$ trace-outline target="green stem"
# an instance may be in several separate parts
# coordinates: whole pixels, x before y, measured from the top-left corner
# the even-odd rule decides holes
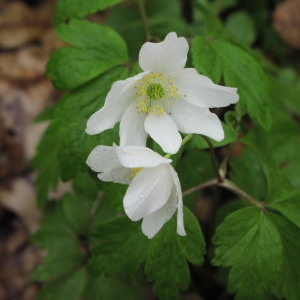
[[[214,148],[212,144],[212,143],[209,138],[203,135],[200,136],[206,141],[209,146],[210,153],[211,157],[212,164],[217,177],[221,182],[223,179],[220,174],[218,165],[215,154]]]
[[[151,39],[151,35],[149,26],[148,21],[147,15],[146,13],[145,4],[144,0],[138,0],[139,8],[143,25],[145,36],[146,41],[152,40]]]

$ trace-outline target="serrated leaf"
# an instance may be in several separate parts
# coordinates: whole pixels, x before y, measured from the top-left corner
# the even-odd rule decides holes
[[[263,201],[267,198],[267,181],[261,165],[259,160],[254,151],[251,148],[247,147],[243,149],[240,155],[231,159],[229,163],[230,166],[229,173],[231,180],[247,193],[260,200]],[[240,175],[243,174],[243,176]]]
[[[55,189],[57,183],[60,178],[67,180],[76,178],[78,173],[87,169],[85,162],[87,157],[90,152],[96,145],[101,144],[111,145],[117,138],[117,130],[113,131],[106,131],[100,135],[91,136],[86,134],[85,130],[87,119],[97,110],[103,105],[105,97],[114,81],[126,77],[128,74],[126,69],[120,68],[116,68],[104,74],[93,80],[84,86],[69,93],[58,103],[52,121],[37,148],[37,154],[33,161],[33,165],[39,171],[37,180],[38,188],[38,199],[40,204],[44,203],[50,190]]]
[[[33,237],[34,243],[47,251],[47,255],[42,265],[36,270],[32,276],[33,279],[41,281],[46,279],[50,279],[56,277],[61,274],[72,271],[82,264],[85,259],[84,253],[81,249],[81,245],[77,233],[64,214],[60,203],[56,203],[47,206],[45,215],[40,228]]]
[[[89,221],[91,218],[91,213],[95,200],[90,198],[85,197],[81,195],[73,193],[74,194],[68,194],[63,197],[62,201],[63,209],[67,217],[70,222],[78,232],[84,235],[88,235],[89,225]]]
[[[41,205],[45,203],[48,197],[49,192],[56,189],[58,182],[60,178],[59,169],[59,165],[57,157],[57,154],[61,137],[60,135],[49,135],[49,127],[42,137],[37,147],[37,153],[33,159],[32,164],[34,168],[38,170],[38,175],[36,180],[37,190],[37,194],[38,204]]]
[[[146,270],[147,280],[154,281],[154,293],[159,296],[160,299],[178,299],[178,289],[186,290],[189,284],[190,277],[188,265],[186,259],[195,264],[203,264],[203,256],[205,253],[205,243],[198,221],[190,211],[186,208],[184,210],[184,222],[187,235],[183,237],[178,236],[176,232],[176,219],[173,217],[160,231],[151,241],[148,250],[146,264]]]
[[[114,30],[106,26],[94,23],[84,20],[73,20],[67,24],[62,24],[56,31],[57,35],[63,40],[73,45],[73,47],[68,46],[60,48],[54,52],[49,61],[46,68],[46,75],[51,77],[54,86],[58,89],[74,89],[89,81],[115,66],[122,64],[128,61],[127,48],[125,42]]]
[[[282,268],[282,248],[280,235],[272,222],[269,218],[268,214],[255,207],[248,207],[237,211],[229,215],[221,225],[217,229],[212,242],[217,245],[215,252],[215,257],[212,262],[216,266],[231,266],[229,277],[229,286],[228,288],[230,292],[237,292],[235,299],[245,300],[258,299],[264,299],[273,293],[280,279],[280,272]]]
[[[300,217],[299,219],[300,213],[300,191],[296,191],[282,199],[280,199],[271,203],[270,207],[272,207],[276,209],[277,210],[288,219],[293,223],[300,228]]]
[[[268,137],[264,138],[264,135],[260,135],[261,131],[257,130],[252,130],[246,137],[241,140],[247,145],[250,146],[256,155],[258,160],[259,161],[267,181],[268,194],[267,195],[266,200],[270,202],[276,199],[283,198],[294,190],[289,181],[283,174],[272,158],[272,157],[266,149],[267,141]]]
[[[275,214],[270,214],[270,216],[280,234],[281,238],[281,242],[283,247],[282,260],[283,263],[282,268],[280,271],[280,281],[277,288],[279,296],[278,298],[283,298],[289,300],[298,300],[300,292],[300,263],[299,259],[300,247],[299,237],[300,233],[300,229],[286,219],[282,217]]]
[[[245,108],[255,122],[265,129],[269,129],[271,125],[272,121],[269,82],[267,76],[258,62],[247,52],[243,49],[225,40],[216,39],[207,37],[198,37],[193,40],[192,49],[194,64],[200,71],[202,67],[213,79],[219,79],[220,75],[220,64],[223,77],[227,86],[237,87],[240,98],[237,107]],[[201,50],[205,48],[204,53],[210,53],[208,63],[206,59],[201,59]],[[214,68],[214,64],[216,61],[216,71],[208,69]]]
[[[38,297],[38,300],[78,300],[84,288],[86,280],[86,272],[84,268],[81,268],[76,271],[68,274],[64,274],[60,277],[53,281],[45,285],[41,290]]]
[[[82,294],[82,299],[87,300],[106,300],[123,299],[138,300],[142,300],[143,298],[140,291],[138,287],[130,285],[121,278],[115,277],[110,277],[108,278],[102,275],[97,277],[94,277],[90,275],[83,295]]]
[[[212,43],[213,48],[221,58],[222,62],[222,69],[225,82],[227,86],[237,87],[240,96],[239,105],[245,106],[248,112],[255,122],[256,122],[265,129],[270,129],[272,121],[269,83],[266,75],[259,63],[250,55],[244,50],[228,42],[220,40],[217,40]]]
[[[212,48],[208,38],[199,36],[193,40],[191,49],[192,53],[192,60],[193,64],[199,73],[209,77],[215,83],[220,83],[222,75],[222,70],[221,59],[215,52]]]
[[[97,274],[102,271],[104,274],[111,275],[120,271],[128,273],[132,273],[137,271],[141,263],[145,260],[148,244],[147,238],[142,234],[140,222],[132,222],[126,215],[103,223],[96,227],[94,231],[94,238],[100,240],[100,244],[96,246],[91,250],[92,256],[88,264],[91,271]]]
[[[88,15],[115,5],[123,1],[121,0],[96,0],[92,1],[78,0],[59,0],[56,6],[54,13],[53,21],[55,25],[57,25],[65,21],[70,18],[82,18]]]
[[[105,145],[111,145],[118,140],[118,129],[106,131],[99,135],[95,135],[91,136],[85,133],[86,124],[89,117],[104,104],[104,100],[112,84],[117,80],[128,76],[127,70],[122,68],[116,68],[104,74],[90,82],[86,85],[70,93],[58,104],[53,122],[50,124],[49,131],[55,133],[57,129],[64,136],[63,141],[59,144],[58,155],[61,176],[64,181],[75,178],[78,173],[86,169],[86,160],[89,154],[94,147],[100,144]]]

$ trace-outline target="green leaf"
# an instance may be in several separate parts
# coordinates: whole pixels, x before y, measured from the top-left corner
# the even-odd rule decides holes
[[[226,85],[236,87],[238,88],[238,92],[240,96],[239,105],[246,107],[248,112],[255,122],[256,122],[265,129],[270,129],[272,121],[269,84],[265,73],[259,63],[250,55],[244,50],[228,42],[220,40],[217,40],[212,43],[213,48],[218,54],[221,57],[222,63],[223,74]]]
[[[78,172],[84,171],[87,167],[85,162],[92,149],[98,145],[111,145],[118,140],[118,132],[117,127],[113,130],[106,131],[98,135],[91,136],[85,133],[86,124],[89,117],[100,108],[103,106],[105,98],[112,84],[117,80],[128,76],[127,70],[122,68],[116,68],[95,79],[88,84],[68,94],[58,105],[54,119],[50,127],[55,134],[57,129],[63,136],[63,141],[59,144],[58,155],[61,176],[64,181],[75,178]]]
[[[241,42],[248,45],[251,45],[254,41],[256,37],[255,26],[253,21],[251,17],[246,12],[242,11],[237,11],[229,16],[229,17],[226,21],[225,25],[229,32]]]
[[[152,239],[148,249],[146,264],[146,273],[148,281],[154,281],[154,293],[161,299],[177,299],[178,295],[178,288],[184,290],[188,287],[190,278],[189,269],[186,259],[195,264],[202,264],[204,260],[203,256],[205,253],[205,244],[199,224],[197,220],[191,212],[185,208],[184,211],[184,222],[187,235],[183,237],[178,236],[176,232],[176,218],[174,217],[166,224],[163,227],[157,235]]]
[[[229,172],[231,180],[243,190],[257,199],[264,201],[267,196],[267,180],[262,167],[258,158],[254,151],[250,147],[245,147],[239,156],[233,157],[230,161],[230,165]]]
[[[84,268],[81,268],[76,271],[72,273],[66,274],[61,276],[55,280],[45,285],[40,292],[39,297],[38,295],[38,300],[78,300],[84,288],[86,280],[86,272]]]
[[[121,272],[132,273],[136,272],[141,264],[145,260],[148,244],[148,239],[142,234],[140,222],[132,222],[126,215],[103,223],[96,227],[94,231],[94,238],[100,241],[99,245],[95,246],[92,250],[92,258],[90,259],[88,264],[90,271],[96,274],[103,272],[104,274],[111,275],[117,272]]]
[[[213,50],[210,43],[209,38],[198,36],[193,40],[191,49],[192,55],[192,60],[193,64],[198,72],[202,74],[211,78],[214,83],[218,83],[221,81],[222,73],[222,67],[221,58]]]
[[[87,156],[94,147],[100,144],[110,145],[118,139],[117,134],[117,130],[103,132],[101,136],[97,135],[91,136],[86,134],[85,130],[87,119],[97,110],[103,105],[105,97],[114,81],[126,77],[128,74],[126,69],[120,68],[116,68],[104,74],[93,80],[84,86],[69,93],[58,103],[52,121],[37,148],[37,154],[33,161],[33,165],[39,172],[37,180],[38,188],[38,197],[40,205],[45,202],[49,191],[55,188],[60,177],[65,181],[76,178],[77,174],[87,169],[86,162]]]
[[[242,300],[265,299],[275,291],[277,283],[281,280],[282,258],[282,252],[281,237],[276,228],[270,219],[269,215],[255,207],[248,207],[237,211],[229,215],[221,225],[217,229],[212,242],[217,245],[215,252],[215,257],[212,262],[215,265],[220,266],[231,267],[229,278],[229,293],[237,292],[236,299]]]
[[[139,287],[130,285],[121,278],[115,277],[110,277],[108,278],[102,275],[97,277],[92,277],[94,276],[89,275],[88,281],[84,292],[81,299],[88,300],[107,300],[122,299],[139,300],[143,299],[140,291]]]
[[[261,166],[265,176],[267,180],[267,186],[268,190],[267,201],[273,201],[276,199],[283,198],[288,195],[293,191],[293,188],[289,181],[283,174],[272,158],[272,154],[273,148],[269,152],[267,149],[268,140],[273,138],[273,136],[261,135],[261,131],[253,129],[245,138],[241,139],[246,145],[250,146],[256,155]]]
[[[73,45],[73,47],[68,46],[59,49],[54,52],[49,61],[46,68],[46,75],[50,76],[55,87],[59,89],[73,89],[80,86],[98,76],[108,70],[118,65],[123,64],[128,61],[127,48],[123,39],[111,28],[84,20],[73,20],[68,24],[63,24],[59,26],[56,32],[61,39]]]
[[[299,219],[300,213],[300,191],[296,191],[282,199],[275,201],[271,203],[270,207],[272,207],[279,211],[279,212],[293,223],[300,228],[300,217]]]
[[[276,105],[280,104],[282,108],[287,108],[293,112],[291,113],[295,113],[300,115],[299,96],[300,90],[300,80],[295,69],[289,68],[283,68],[279,70],[277,77],[270,76],[270,81],[272,85],[272,97]]]
[[[90,14],[92,14],[110,7],[122,2],[122,0],[96,0],[92,1],[78,0],[59,0],[55,8],[53,20],[54,24],[57,25],[69,19],[74,18],[82,18]]]
[[[204,182],[210,179],[214,178],[215,174],[211,162],[211,158],[209,153],[202,151],[192,149],[183,155],[180,160],[176,169],[180,179],[181,186],[183,191],[187,190],[197,185],[201,182]],[[185,207],[193,208],[197,200],[201,191],[197,192],[199,193],[194,193],[184,198]],[[190,175],[193,174],[193,176]]]
[[[33,240],[35,244],[43,249],[47,250],[47,255],[44,262],[35,272],[32,277],[33,279],[41,281],[41,280],[50,279],[64,273],[72,271],[82,264],[85,259],[85,255],[81,250],[81,244],[79,240],[78,235],[64,214],[61,203],[52,203],[46,207],[45,215],[40,228],[33,237]]]
[[[267,76],[258,62],[247,52],[243,49],[225,40],[210,38],[206,38],[197,36],[193,41],[192,45],[193,63],[201,72],[201,68],[206,71],[207,75],[215,79],[219,79],[220,75],[220,64],[223,77],[227,86],[237,87],[240,98],[237,107],[242,110],[245,108],[255,122],[265,129],[270,129],[272,119],[271,110],[269,82]],[[208,63],[206,57],[207,53],[210,53]],[[203,51],[205,59],[201,58],[202,54],[201,51]],[[210,70],[215,68],[215,70]]]
[[[37,147],[37,153],[33,159],[32,164],[34,168],[38,170],[38,175],[36,180],[38,204],[43,205],[48,197],[48,193],[56,189],[58,182],[60,178],[59,169],[59,165],[57,157],[58,147],[59,149],[59,143],[61,140],[61,135],[51,135],[48,128],[42,137]]]
[[[300,229],[286,219],[280,216],[274,214],[270,214],[270,216],[280,234],[281,238],[281,242],[283,247],[282,260],[282,269],[279,270],[280,274],[280,279],[278,284],[279,294],[278,298],[290,300],[295,300],[299,299],[300,289],[300,259],[299,261],[300,246],[299,237],[300,233]]]

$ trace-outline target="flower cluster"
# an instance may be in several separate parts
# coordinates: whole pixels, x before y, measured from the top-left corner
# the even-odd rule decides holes
[[[143,233],[151,239],[171,217],[177,209],[177,233],[185,236],[182,207],[182,193],[177,174],[170,164],[171,160],[163,157],[146,147],[146,142],[148,135],[167,153],[174,154],[180,149],[182,138],[179,132],[187,134],[203,134],[217,141],[224,139],[224,133],[219,117],[208,109],[215,107],[224,107],[237,102],[239,98],[236,88],[223,87],[215,84],[208,78],[199,74],[192,68],[184,68],[187,60],[188,44],[186,39],[171,32],[166,36],[165,40],[159,43],[146,42],[142,47],[139,54],[139,63],[143,72],[133,77],[115,82],[107,96],[103,108],[93,114],[88,120],[86,130],[88,134],[97,134],[114,127],[116,123],[120,122],[120,146],[107,147],[99,146],[94,149],[88,158],[87,163],[94,171],[99,172],[98,177],[102,180],[130,184],[123,201],[125,212],[133,221],[143,219],[142,226]]]

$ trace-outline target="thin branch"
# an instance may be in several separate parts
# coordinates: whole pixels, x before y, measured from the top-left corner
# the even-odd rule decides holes
[[[252,204],[259,207],[264,210],[265,210],[265,204],[262,202],[254,198],[248,194],[243,190],[239,188],[236,184],[231,181],[227,179],[225,179],[221,182],[218,182],[218,186],[223,187],[231,191],[242,198],[246,200]]]
[[[222,187],[234,193],[252,204],[264,210],[266,205],[262,202],[254,198],[241,189],[231,181],[227,179],[223,179],[221,182],[219,178],[215,178],[206,182],[193,187],[183,192],[183,197],[187,196],[198,191],[208,187],[217,186]]]
[[[183,197],[187,196],[198,191],[208,187],[215,186],[218,184],[218,179],[216,178],[213,179],[208,181],[204,183],[198,185],[187,190],[183,192]]]

